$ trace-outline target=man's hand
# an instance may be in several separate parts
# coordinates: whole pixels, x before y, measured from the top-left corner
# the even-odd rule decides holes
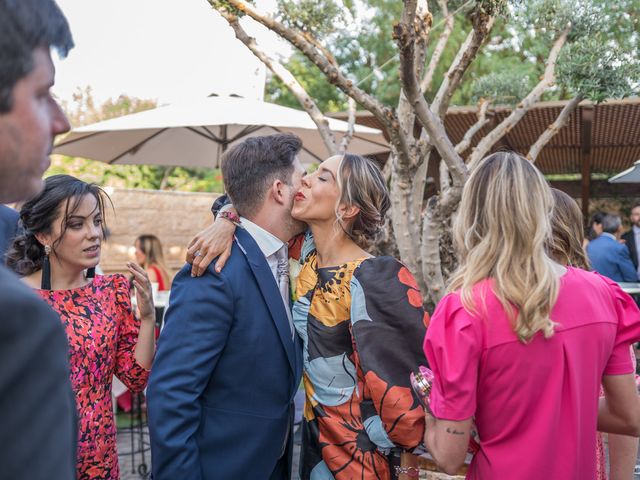
[[[231,222],[223,218],[218,218],[210,225],[195,236],[189,244],[187,252],[186,261],[192,265],[191,276],[195,277],[200,276],[204,273],[211,262],[218,256],[215,266],[216,272],[220,272],[224,266],[231,253],[231,249],[236,226]]]

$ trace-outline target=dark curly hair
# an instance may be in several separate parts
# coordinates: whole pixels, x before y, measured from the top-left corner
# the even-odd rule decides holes
[[[359,212],[353,221],[346,223],[336,209],[336,214],[338,222],[349,237],[363,249],[367,249],[378,239],[384,228],[386,214],[391,205],[388,190],[383,176],[377,165],[370,159],[357,155],[346,153],[340,163],[337,174],[337,183],[340,193],[338,204],[351,205],[359,208]]]
[[[7,254],[6,261],[7,266],[21,276],[27,276],[41,269],[44,256],[44,247],[34,236],[39,233],[50,233],[55,220],[63,215],[63,227],[60,237],[56,239],[51,247],[53,251],[62,240],[67,230],[67,219],[78,209],[81,199],[86,195],[92,195],[96,199],[100,213],[104,212],[105,200],[111,201],[107,194],[97,185],[88,183],[68,175],[55,175],[45,179],[43,191],[33,199],[25,203],[20,211],[20,232],[13,242]],[[103,237],[107,226],[103,221],[102,225]]]

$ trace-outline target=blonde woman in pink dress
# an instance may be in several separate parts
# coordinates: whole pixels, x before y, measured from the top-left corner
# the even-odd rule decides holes
[[[425,445],[445,472],[454,472],[465,460],[473,419],[481,441],[467,473],[468,479],[569,480],[592,480],[596,478],[596,430],[635,436],[640,435],[640,400],[637,395],[629,346],[640,338],[640,313],[633,300],[611,281],[599,275],[555,262],[547,253],[551,238],[550,218],[554,202],[547,181],[531,163],[514,153],[500,152],[489,156],[474,170],[464,188],[460,207],[453,229],[461,264],[451,280],[450,292],[438,303],[425,337],[424,351],[435,376],[429,400],[433,415],[426,414]],[[599,404],[598,397],[601,382],[606,393]]]

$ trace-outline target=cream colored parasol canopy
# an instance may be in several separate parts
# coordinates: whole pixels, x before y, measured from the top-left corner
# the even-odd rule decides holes
[[[222,153],[230,146],[250,136],[268,135],[280,132],[290,132],[299,136],[303,144],[300,161],[307,164],[320,162],[330,156],[315,125],[306,112],[269,103],[236,97],[220,97],[212,96],[201,100],[165,106],[81,127],[73,130],[56,144],[53,153],[92,159],[111,164],[132,164],[214,168],[219,166]],[[373,155],[390,151],[388,144],[380,130],[355,124],[355,131],[348,148],[348,152],[363,155]],[[329,125],[338,143],[347,130],[347,123],[336,119],[328,118]]]

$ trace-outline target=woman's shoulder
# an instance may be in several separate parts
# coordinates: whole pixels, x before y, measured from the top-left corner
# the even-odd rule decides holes
[[[611,295],[615,297],[628,295],[622,289],[618,283],[611,279],[602,275],[595,271],[589,271],[574,267],[568,267],[567,272],[564,277],[561,284],[561,292],[566,294],[575,293],[582,296],[588,293],[590,289],[593,293],[597,291],[607,295]]]
[[[380,282],[386,281],[390,278],[396,278],[403,283],[409,282],[417,287],[415,279],[409,270],[397,259],[391,256],[372,256],[360,260],[354,272],[354,276],[358,278],[370,278]]]

